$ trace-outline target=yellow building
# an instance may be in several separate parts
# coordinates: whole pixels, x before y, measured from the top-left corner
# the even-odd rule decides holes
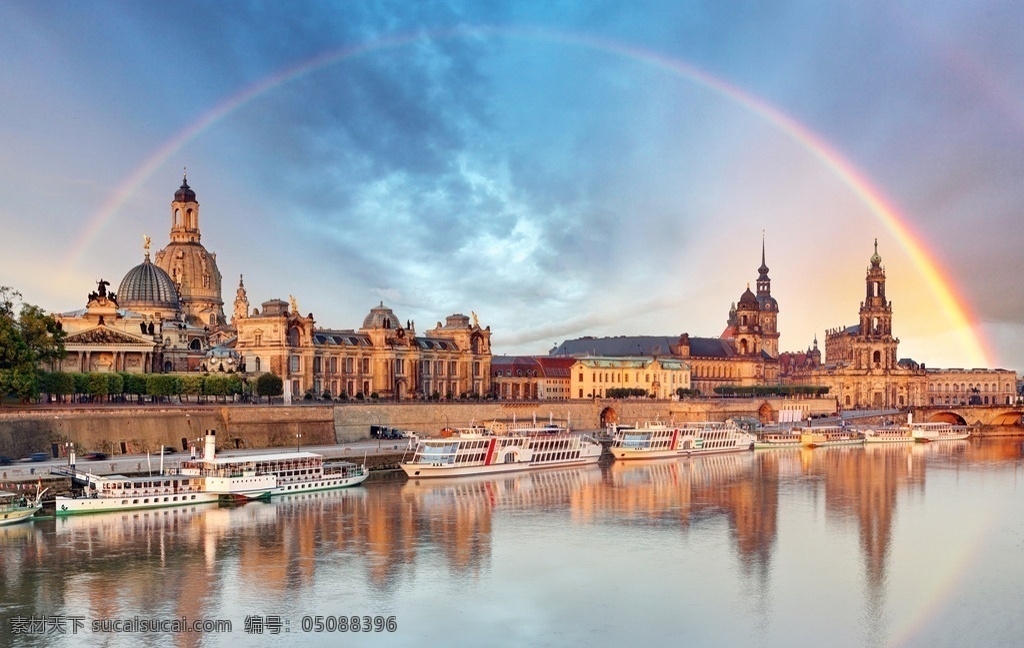
[[[656,399],[669,399],[677,395],[677,389],[690,390],[690,365],[675,357],[602,357],[586,356],[577,358],[571,368],[570,377],[570,399],[604,398],[616,392],[612,390],[635,390]]]

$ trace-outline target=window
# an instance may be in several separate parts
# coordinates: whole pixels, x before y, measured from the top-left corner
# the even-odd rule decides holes
[[[261,369],[261,360],[259,357],[255,357],[254,363],[255,371],[260,373]]]
[[[344,369],[345,373],[349,374],[353,373],[353,358],[347,356],[344,360]]]
[[[331,357],[330,360],[330,373],[337,373],[337,358],[335,357]]]
[[[290,371],[297,374],[300,370],[300,357],[295,355],[290,356]]]

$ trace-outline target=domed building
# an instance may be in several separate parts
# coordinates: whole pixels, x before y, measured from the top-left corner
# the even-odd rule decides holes
[[[222,341],[233,334],[225,320],[221,295],[221,275],[216,262],[216,255],[207,251],[200,242],[199,205],[194,192],[183,177],[182,185],[175,193],[171,204],[172,220],[169,245],[156,253],[156,264],[150,258],[150,238],[145,235],[145,257],[142,263],[130,269],[121,281],[116,292],[106,292],[110,282],[100,279],[97,290],[90,294],[86,308],[56,316],[67,334],[68,357],[60,364],[60,370],[85,372],[106,371],[147,372],[194,371],[203,367],[212,338]]]
[[[177,319],[181,312],[181,305],[176,287],[170,276],[161,268],[151,262],[147,241],[144,262],[131,269],[122,280],[117,293],[120,307],[159,319]]]

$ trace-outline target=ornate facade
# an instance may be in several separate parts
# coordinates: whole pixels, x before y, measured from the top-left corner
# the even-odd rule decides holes
[[[815,339],[814,349],[805,354],[788,354],[782,365],[784,369],[783,381],[790,384],[811,384],[829,387],[829,394],[835,397],[840,407],[848,409],[884,409],[931,405],[1007,404],[1014,402],[1016,373],[998,369],[930,369],[910,359],[898,359],[898,339],[892,335],[893,309],[885,294],[886,276],[876,241],[865,278],[865,299],[860,305],[858,325],[831,329],[826,332],[825,357],[822,363]]]
[[[292,298],[289,303],[279,299],[265,302],[248,316],[233,318],[237,333],[236,349],[247,372],[258,374],[269,371],[282,377],[292,397],[302,397],[307,393],[318,396],[368,398],[375,394],[381,398],[409,399],[414,398],[482,396],[490,391],[490,329],[464,315],[454,314],[422,336],[417,336],[414,323],[408,322],[403,326],[391,309],[381,304],[370,311],[359,330],[334,330],[317,328],[312,314],[299,315],[296,299]],[[245,298],[244,288],[240,287],[236,305]]]
[[[150,237],[144,236],[144,260],[125,274],[116,293],[105,290],[110,283],[100,279],[97,290],[90,294],[85,309],[58,314],[56,318],[67,334],[65,346],[69,354],[56,369],[69,372],[122,372],[135,373],[196,371],[203,368],[212,337],[229,335],[223,324],[223,317],[209,316],[220,302],[220,283],[214,255],[208,254],[199,242],[198,207],[194,193],[183,179],[182,187],[175,193],[172,209],[171,245],[157,253],[157,258],[175,261],[170,265],[178,278],[177,282],[163,267],[150,260]],[[194,260],[214,273],[198,279],[200,286],[206,281],[213,287],[199,293],[192,289],[183,265],[185,259]]]
[[[688,387],[678,385],[670,391],[680,388],[696,390],[702,394],[713,395],[716,386],[747,386],[776,383],[779,375],[778,349],[779,345],[778,316],[780,307],[771,294],[771,286],[763,243],[761,264],[758,270],[757,295],[748,287],[730,310],[726,328],[718,338],[692,337],[687,333],[677,336],[625,336],[598,338],[590,337],[568,340],[550,351],[550,356],[599,357],[609,358],[646,357],[650,359],[674,359],[685,363]],[[569,398],[579,398],[579,391],[574,382]],[[584,399],[596,388],[599,393],[603,390],[596,386],[589,390],[584,389]]]

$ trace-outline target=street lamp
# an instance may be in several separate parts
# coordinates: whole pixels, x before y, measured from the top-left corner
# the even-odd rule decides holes
[[[300,447],[301,433],[296,433],[296,437],[297,441],[296,452],[300,452]]]

